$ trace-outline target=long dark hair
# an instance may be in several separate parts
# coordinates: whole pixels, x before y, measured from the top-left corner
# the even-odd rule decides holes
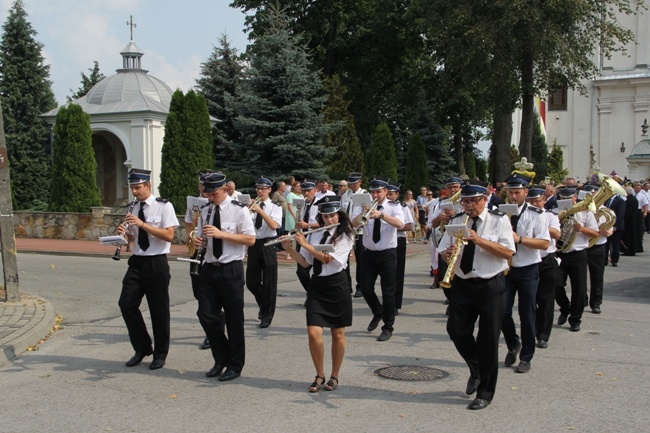
[[[337,212],[339,219],[339,224],[336,228],[335,232],[332,238],[332,243],[334,243],[338,238],[344,234],[353,239],[355,232],[350,219],[345,211],[340,208]],[[325,224],[321,214],[317,213],[316,219],[318,223],[322,228]]]

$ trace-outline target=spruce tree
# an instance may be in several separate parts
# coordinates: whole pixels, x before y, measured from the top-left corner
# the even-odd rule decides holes
[[[242,62],[237,53],[236,49],[231,47],[227,37],[224,33],[219,40],[219,46],[214,48],[212,53],[206,62],[201,64],[200,78],[196,80],[196,88],[207,100],[209,114],[218,120],[212,130],[214,156],[218,167],[227,170],[231,168],[231,162],[240,158],[232,144],[239,141],[239,133],[234,122],[237,116],[234,102],[239,93],[243,77]]]
[[[246,80],[236,104],[238,115],[234,123],[241,134],[240,141],[234,145],[240,156],[239,162],[240,170],[245,174],[256,176],[262,174],[279,179],[292,175],[298,178],[317,178],[325,176],[324,163],[330,152],[323,144],[323,138],[334,128],[324,122],[321,114],[325,97],[321,94],[322,86],[320,74],[314,71],[305,47],[289,31],[286,16],[274,7],[270,7],[269,18],[269,28],[263,36],[257,39],[251,48],[250,67],[246,72]]]
[[[81,85],[77,91],[75,92],[70,88],[71,95],[66,97],[67,102],[71,102],[84,96],[90,91],[93,86],[105,78],[104,74],[100,72],[99,67],[99,63],[95,59],[93,68],[89,68],[90,76],[86,76],[82,71],[81,76]]]
[[[534,165],[534,170],[536,174],[535,182],[538,183],[544,180],[548,170],[548,146],[546,140],[546,138],[542,132],[540,121],[538,116],[535,116],[533,120],[532,152],[532,162]]]
[[[549,155],[548,162],[548,170],[547,175],[557,184],[561,183],[565,178],[568,174],[568,170],[563,167],[564,163],[563,158],[563,153],[561,149],[557,144],[557,140],[554,140],[551,151]]]
[[[96,176],[97,166],[92,145],[92,133],[90,125],[90,117],[78,104],[72,104],[60,108],[57,114],[54,126],[52,176],[56,181],[51,183],[49,210],[57,212],[90,212],[92,207],[101,205],[100,191],[96,183]]]
[[[371,145],[367,153],[366,168],[370,177],[375,176],[380,176],[387,177],[394,181],[398,180],[397,165],[394,142],[389,128],[386,123],[381,123],[376,128]]]
[[[421,185],[429,185],[429,175],[427,165],[426,149],[425,148],[424,142],[419,134],[412,134],[409,140],[407,152],[405,184],[402,188],[402,191],[410,190],[417,191]]]
[[[198,193],[197,188],[197,176],[200,169],[214,169],[214,160],[212,150],[211,126],[206,102],[204,97],[191,90],[185,96],[181,90],[175,90],[170,103],[170,111],[165,126],[165,135],[163,141],[159,192],[161,196],[172,202],[177,213],[182,214],[186,211],[186,196],[194,196]]]
[[[3,33],[0,45],[0,99],[3,109],[8,158],[10,166],[14,204],[14,209],[44,209],[47,205],[50,186],[49,175],[49,130],[39,115],[54,108],[56,104],[49,79],[49,66],[45,65],[42,53],[43,45],[35,40],[36,32],[27,20],[27,14],[22,0],[16,0],[9,11],[7,19],[3,25]]]
[[[353,117],[349,111],[350,102],[347,98],[347,89],[342,84],[337,74],[324,79],[324,89],[327,95],[327,99],[324,109],[324,122],[332,124],[341,123],[340,127],[328,134],[323,143],[333,152],[325,163],[328,176],[333,179],[345,179],[350,172],[364,172],[363,152],[357,135]]]

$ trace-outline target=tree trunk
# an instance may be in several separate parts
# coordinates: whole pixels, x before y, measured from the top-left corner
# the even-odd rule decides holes
[[[512,108],[506,105],[499,105],[494,109],[493,118],[493,140],[495,155],[490,155],[495,160],[493,177],[490,179],[493,184],[503,181],[511,174],[510,147],[513,128],[512,123]]]
[[[462,134],[460,130],[456,125],[452,129],[454,148],[454,154],[458,169],[458,176],[466,174],[463,151],[463,143]]]
[[[522,116],[520,130],[520,135],[519,152],[521,157],[526,157],[530,162],[532,158],[532,146],[534,94],[533,71],[533,64],[532,55],[528,52],[526,52],[522,61],[521,72],[522,98]]]

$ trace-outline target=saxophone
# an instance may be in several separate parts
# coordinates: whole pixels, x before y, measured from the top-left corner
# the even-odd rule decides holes
[[[196,234],[196,230],[200,217],[200,207],[197,205],[193,205],[192,210],[193,213],[191,229],[190,233],[188,235],[188,253],[191,258],[196,258],[197,253],[195,245]]]
[[[448,261],[448,267],[443,279],[440,283],[440,286],[445,289],[451,288],[451,282],[455,274],[456,267],[456,263],[460,254],[462,250],[462,246],[467,244],[467,241],[464,240],[462,234],[457,236],[456,235],[455,246],[456,248],[454,252],[451,256]],[[464,225],[466,225],[469,219],[469,214],[467,214],[463,222]]]

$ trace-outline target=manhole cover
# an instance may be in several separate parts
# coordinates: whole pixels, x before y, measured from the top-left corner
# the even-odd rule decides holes
[[[377,375],[389,379],[407,381],[421,381],[436,380],[444,378],[448,376],[447,372],[438,369],[418,366],[392,366],[379,369],[375,371],[375,375]]]

